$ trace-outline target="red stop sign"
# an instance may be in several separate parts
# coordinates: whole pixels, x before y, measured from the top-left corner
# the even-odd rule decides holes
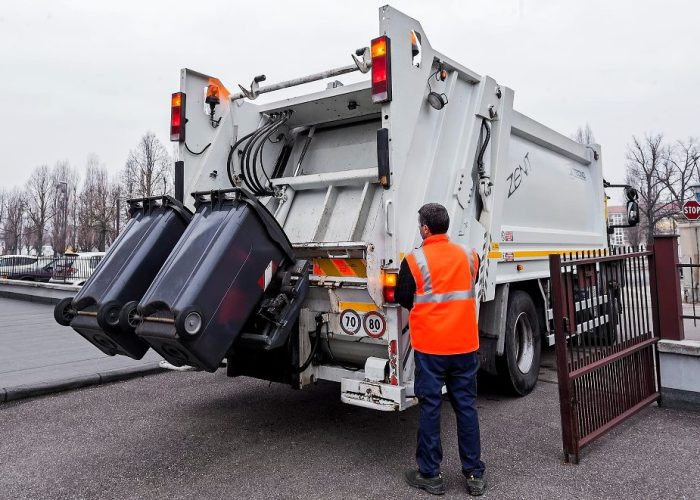
[[[690,220],[696,220],[700,218],[700,203],[694,200],[689,200],[684,203],[683,208],[683,212],[686,218]]]

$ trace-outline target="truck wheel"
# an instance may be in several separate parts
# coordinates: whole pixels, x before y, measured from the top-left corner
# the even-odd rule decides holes
[[[59,325],[66,326],[70,326],[71,321],[75,318],[76,313],[72,305],[73,297],[61,299],[57,304],[54,309],[54,318]]]
[[[504,386],[518,396],[528,395],[536,385],[540,367],[541,345],[541,335],[536,308],[529,294],[520,290],[510,292],[506,322],[504,355],[497,358],[497,368],[499,376]]]

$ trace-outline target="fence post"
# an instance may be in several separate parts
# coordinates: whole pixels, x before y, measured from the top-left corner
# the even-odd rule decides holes
[[[564,458],[567,463],[571,461],[578,464],[578,443],[574,425],[571,391],[571,382],[569,376],[569,368],[567,356],[567,332],[564,325],[565,312],[567,308],[566,296],[562,281],[561,258],[560,254],[552,254],[549,259],[551,291],[551,298],[553,310],[553,317],[555,340],[555,348],[558,382]]]
[[[659,335],[661,339],[676,340],[684,340],[683,314],[679,274],[678,269],[678,250],[677,235],[655,235],[653,241],[654,258],[658,315]]]

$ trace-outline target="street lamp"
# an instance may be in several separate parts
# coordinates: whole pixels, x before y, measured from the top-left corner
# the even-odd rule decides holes
[[[63,192],[63,246],[63,250],[62,254],[65,253],[67,240],[67,224],[68,202],[68,185],[66,181],[60,181],[57,183],[57,187],[61,187]]]

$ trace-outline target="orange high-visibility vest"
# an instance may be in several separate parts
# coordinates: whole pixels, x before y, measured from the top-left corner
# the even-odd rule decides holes
[[[409,316],[409,323],[412,347],[418,352],[443,355],[468,353],[478,350],[479,344],[474,281],[479,265],[478,256],[474,250],[468,250],[457,244],[451,243],[445,233],[428,237],[423,241],[423,246],[407,256],[406,260],[416,284],[414,304]]]

